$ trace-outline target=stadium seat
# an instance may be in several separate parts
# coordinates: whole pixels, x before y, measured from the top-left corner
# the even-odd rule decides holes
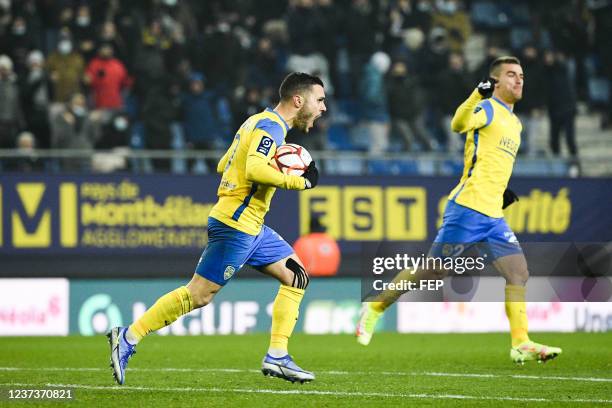
[[[492,1],[478,1],[472,4],[471,19],[473,24],[478,27],[494,29],[502,29],[510,27],[511,20],[509,15],[504,11],[500,5]]]
[[[589,101],[594,104],[599,105],[605,105],[609,103],[610,99],[610,85],[607,79],[602,77],[593,77],[588,79],[588,89]]]
[[[349,132],[347,127],[343,125],[331,125],[328,130],[328,139],[329,147],[334,150],[344,150],[349,149],[352,145]]]
[[[517,50],[523,48],[527,44],[533,41],[533,37],[532,32],[529,28],[523,27],[516,27],[511,29],[510,34],[510,43],[512,48]]]

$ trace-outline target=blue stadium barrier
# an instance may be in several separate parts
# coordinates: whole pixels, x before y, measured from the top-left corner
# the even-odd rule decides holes
[[[339,158],[334,160],[328,159],[324,160],[325,173],[329,175],[363,175],[364,160],[360,159],[347,159]]]
[[[368,174],[373,175],[421,175],[419,167],[418,161],[414,160],[369,160],[367,166]]]
[[[514,166],[513,175],[516,176],[538,176],[543,174],[547,174],[550,168],[550,164],[549,160],[531,160],[525,161],[518,159]]]
[[[440,175],[447,175],[452,176],[457,175],[461,175],[463,171],[463,166],[464,164],[462,159],[450,159],[446,160],[443,160],[440,165]]]

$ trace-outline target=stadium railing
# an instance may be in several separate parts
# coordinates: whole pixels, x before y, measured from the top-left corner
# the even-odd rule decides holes
[[[93,172],[97,173],[126,172],[141,174],[153,173],[158,171],[175,174],[207,174],[216,172],[207,166],[206,162],[216,162],[224,151],[162,150],[136,150],[122,147],[110,150],[56,149],[39,149],[25,152],[17,149],[0,149],[0,170],[5,172],[14,171],[20,172],[31,168],[35,171],[50,173],[77,172]],[[460,175],[463,169],[463,156],[458,153],[426,153],[388,152],[378,155],[352,151],[329,150],[310,152],[325,175],[376,175],[449,176]],[[525,176],[567,176],[570,163],[564,158],[544,158],[518,157],[513,174]],[[166,165],[161,166],[161,170],[155,168],[155,161],[166,161]],[[33,162],[39,165],[32,166]]]

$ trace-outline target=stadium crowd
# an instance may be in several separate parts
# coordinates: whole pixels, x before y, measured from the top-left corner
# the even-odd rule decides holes
[[[574,131],[578,101],[602,112],[601,127],[610,127],[611,109],[609,91],[612,78],[612,0],[537,1],[383,0],[206,0],[0,0],[0,148],[103,149],[125,146],[141,149],[225,149],[244,118],[274,103],[279,82],[287,72],[297,70],[319,75],[324,81],[331,111],[307,137],[292,131],[288,138],[311,149],[363,150],[374,155],[389,151],[456,151],[462,148],[461,137],[450,134],[449,120],[456,108],[486,73],[490,61],[501,54],[515,54],[521,58],[526,76],[524,96],[516,111],[524,123],[522,154],[539,154],[530,143],[548,119],[550,155],[559,155],[562,136],[572,157],[579,155]],[[44,168],[44,164],[33,155],[14,161],[4,161],[4,169],[23,170]],[[63,159],[64,169],[87,169],[89,160]],[[154,168],[164,170],[170,162],[156,159]],[[212,163],[188,163],[195,172]]]

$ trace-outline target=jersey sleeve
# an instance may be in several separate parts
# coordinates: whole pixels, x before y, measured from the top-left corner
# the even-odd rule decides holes
[[[230,156],[230,152],[232,149],[231,145],[230,147],[225,153],[219,161],[217,165],[217,173],[221,174],[223,173]]]
[[[257,128],[253,133],[251,141],[249,146],[246,163],[246,177],[249,181],[260,184],[273,186],[286,189],[297,190],[305,190],[305,181],[303,177],[292,175],[287,175],[271,167],[269,163],[275,154],[277,146],[275,139],[266,129]]]
[[[454,132],[460,133],[464,133],[472,130],[481,128],[489,125],[493,119],[493,108],[489,99],[482,100],[482,97],[477,90],[474,90],[470,96],[458,107],[451,121],[451,127]]]

